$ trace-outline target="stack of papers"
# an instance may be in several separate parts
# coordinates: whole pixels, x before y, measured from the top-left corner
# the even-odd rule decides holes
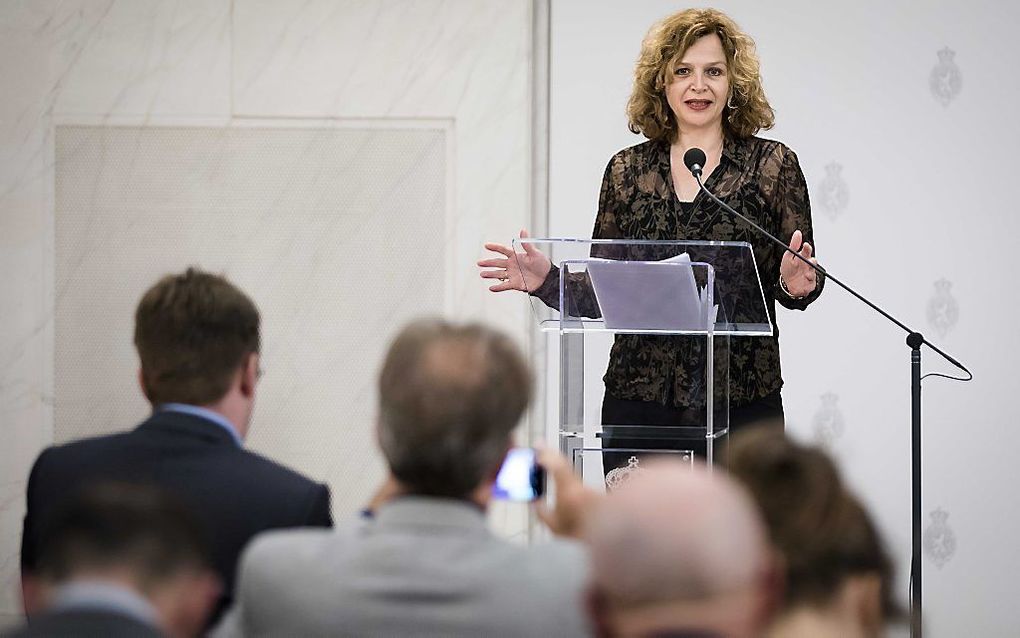
[[[593,258],[588,261],[587,270],[606,328],[620,330],[704,331],[715,323],[718,305],[708,308],[707,289],[698,287],[694,274],[694,267],[687,252],[677,256],[659,261],[621,261]]]

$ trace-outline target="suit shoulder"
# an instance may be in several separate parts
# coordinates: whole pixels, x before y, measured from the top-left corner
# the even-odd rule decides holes
[[[324,545],[338,534],[337,530],[314,528],[294,528],[269,531],[261,534],[254,539],[245,553],[258,557],[292,553],[293,548],[306,547],[319,547]]]
[[[295,528],[269,531],[256,536],[243,552],[240,571],[250,578],[253,573],[270,573],[275,579],[281,571],[288,571],[304,573],[308,567],[319,564],[319,557],[327,550],[330,542],[339,533],[332,529],[310,528]]]
[[[537,578],[550,574],[557,574],[564,579],[582,581],[587,574],[588,558],[587,551],[581,543],[574,541],[562,539],[554,539],[550,541],[527,546],[515,546],[517,550],[512,558],[512,562],[518,565],[524,574],[530,574]]]
[[[500,589],[513,591],[536,608],[544,608],[555,615],[564,614],[564,618],[576,619],[575,614],[568,611],[572,606],[570,601],[582,591],[588,581],[590,569],[587,553],[579,543],[557,540],[526,546],[515,546],[516,550],[503,557],[499,571],[502,575],[502,582],[494,586]],[[572,631],[565,635],[575,635]]]
[[[536,560],[549,560],[562,563],[574,563],[583,564],[587,562],[587,552],[584,545],[576,541],[560,538],[556,538],[546,542],[528,546],[528,550],[536,556]]]
[[[275,486],[304,491],[320,487],[323,485],[296,471],[266,457],[256,452],[244,449],[238,449],[239,453],[236,457],[236,463],[243,465],[245,470],[260,477],[271,478]]]
[[[96,436],[51,446],[43,450],[37,458],[33,467],[33,471],[43,468],[63,466],[67,461],[85,459],[110,451],[118,449],[126,443],[131,435],[130,431],[112,434]]]
[[[128,442],[134,431],[130,431],[119,432],[80,439],[57,445],[52,446],[47,450],[57,454],[71,454],[86,450],[101,449],[122,444]]]

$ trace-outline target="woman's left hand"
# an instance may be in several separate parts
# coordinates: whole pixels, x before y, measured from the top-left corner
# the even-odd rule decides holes
[[[790,295],[797,298],[806,296],[815,290],[817,279],[817,273],[808,265],[788,252],[784,252],[781,263],[780,275]],[[792,236],[788,247],[813,264],[817,265],[817,260],[812,256],[813,250],[810,243],[803,241],[803,233],[798,228]]]

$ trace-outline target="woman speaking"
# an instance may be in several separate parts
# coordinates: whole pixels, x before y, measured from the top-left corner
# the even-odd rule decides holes
[[[814,270],[730,215],[703,193],[682,160],[687,149],[701,148],[708,156],[703,171],[706,187],[729,205],[788,243],[790,248],[813,263],[813,239],[807,186],[795,153],[780,142],[756,137],[757,132],[774,126],[774,113],[764,94],[754,42],[727,15],[712,9],[689,9],[670,16],[651,28],[642,45],[627,109],[630,130],[648,139],[611,157],[603,177],[593,238],[607,239],[746,241],[752,245],[771,321],[775,320],[775,301],[790,309],[804,309],[820,295],[824,281]],[[606,375],[602,419],[603,425],[704,425],[704,388],[693,380],[703,377],[703,338],[619,335],[613,346]],[[730,339],[729,386],[731,432],[753,423],[783,424],[778,328],[771,337]],[[477,262],[483,278],[500,280],[489,288],[494,292],[516,290],[529,292],[558,309],[559,271],[542,252],[526,244],[523,254],[500,244],[486,244],[486,248],[502,255]]]

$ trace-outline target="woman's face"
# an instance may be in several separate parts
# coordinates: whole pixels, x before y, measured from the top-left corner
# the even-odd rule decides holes
[[[684,54],[680,62],[672,70],[672,74],[666,89],[667,101],[677,120],[681,133],[714,128],[721,130],[723,113],[729,94],[729,84],[725,53],[718,35],[712,34],[699,38]]]

